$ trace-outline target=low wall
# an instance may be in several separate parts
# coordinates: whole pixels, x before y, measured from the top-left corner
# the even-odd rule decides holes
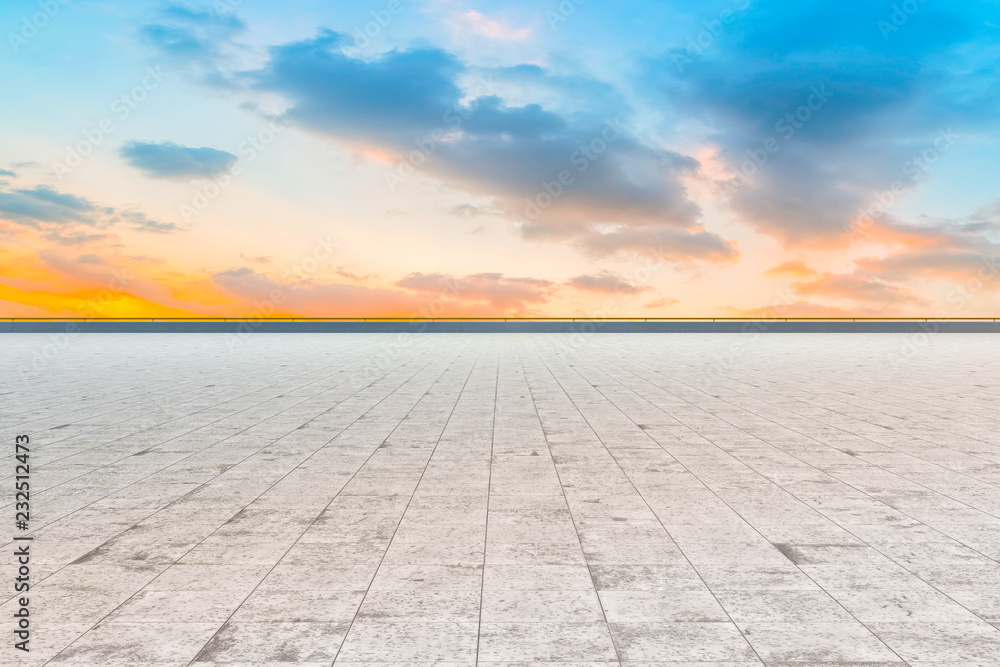
[[[674,321],[553,320],[549,321],[518,320],[504,321],[176,321],[49,321],[0,321],[0,333],[347,333],[665,333],[735,333],[754,332],[777,333],[906,333],[929,332],[956,333],[1000,333],[1000,321],[965,320],[797,321],[767,320],[725,321],[696,320]]]

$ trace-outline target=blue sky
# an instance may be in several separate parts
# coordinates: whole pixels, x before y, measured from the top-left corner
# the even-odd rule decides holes
[[[12,1],[0,6],[0,84],[7,93],[0,144],[0,232],[4,235],[0,309],[12,317],[78,313],[234,315],[261,312],[319,315],[480,315],[717,316],[767,312],[795,315],[993,316],[998,303],[998,156],[1000,3],[721,0],[706,2],[475,2],[458,0],[345,2],[34,2]]]

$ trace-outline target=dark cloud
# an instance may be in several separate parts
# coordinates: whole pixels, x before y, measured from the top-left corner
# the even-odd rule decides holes
[[[696,226],[701,210],[688,196],[681,179],[698,172],[698,160],[638,141],[615,119],[549,111],[538,104],[511,106],[505,102],[490,74],[472,70],[450,53],[432,48],[392,51],[371,59],[353,58],[343,52],[344,38],[336,32],[322,31],[318,37],[274,47],[267,65],[242,77],[255,89],[279,94],[291,104],[284,116],[298,125],[357,145],[375,146],[400,157],[402,169],[386,175],[392,185],[408,177],[408,166],[448,181],[471,194],[491,198],[502,213],[520,220],[525,237],[586,239],[608,224],[670,230],[680,239]],[[516,73],[543,86],[547,74],[533,65]],[[681,242],[670,255],[681,256],[686,243]],[[586,100],[576,100],[576,108],[587,108]],[[556,81],[563,88],[569,85],[565,78]],[[580,87],[593,90],[593,82]],[[514,77],[511,69],[501,76]]]
[[[647,256],[662,261],[683,263],[692,260],[718,264],[733,263],[742,256],[734,243],[708,231],[689,232],[652,227],[642,227],[636,228],[624,227],[613,231],[596,232],[587,236],[583,241],[583,248],[596,256],[604,256],[624,252]]]
[[[990,40],[988,26],[1000,20],[1000,5],[921,4],[899,29],[884,36],[878,21],[890,18],[898,6],[852,0],[840,3],[790,3],[773,0],[755,0],[745,20],[736,21],[704,54],[679,71],[674,61],[679,52],[670,52],[650,69],[647,80],[656,81],[663,100],[681,117],[697,116],[714,129],[710,138],[738,180],[725,183],[732,207],[741,218],[764,233],[792,244],[839,237],[861,209],[897,182],[903,191],[914,189],[929,170],[914,167],[912,159],[935,145],[941,131],[953,126],[958,134],[995,123],[1000,114],[998,51],[980,48]],[[769,141],[774,151],[763,150]]]
[[[572,287],[580,290],[603,293],[632,294],[639,293],[649,288],[645,287],[634,285],[621,276],[608,271],[603,271],[596,274],[582,275],[571,278],[567,284]]]
[[[60,192],[48,186],[41,185],[33,188],[7,189],[0,188],[0,218],[44,232],[46,238],[62,245],[75,245],[114,238],[110,233],[95,233],[93,229],[106,230],[123,221],[131,223],[135,230],[162,233],[178,231],[179,227],[172,223],[158,221],[150,218],[143,212],[130,209],[119,210],[112,207],[100,206],[85,197]]]
[[[174,179],[210,178],[227,171],[238,162],[237,156],[227,152],[207,147],[193,148],[172,142],[152,143],[129,141],[120,150],[121,157],[132,166],[155,178]]]
[[[97,206],[87,198],[61,193],[45,185],[29,188],[0,191],[0,217],[38,229],[45,223],[79,223],[95,226],[102,226],[106,224],[104,218],[113,213],[113,209]]]
[[[4,176],[12,178],[16,178],[17,176],[18,175],[14,172],[6,169],[0,169],[0,176]]]

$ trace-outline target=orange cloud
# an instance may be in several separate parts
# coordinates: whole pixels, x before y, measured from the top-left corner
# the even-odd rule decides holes
[[[891,284],[875,279],[855,274],[834,274],[826,273],[816,280],[796,283],[794,288],[798,293],[808,296],[821,296],[886,306],[925,306],[928,302],[908,288]]]
[[[647,303],[642,306],[645,309],[653,309],[666,308],[675,305],[680,302],[676,299],[670,298],[662,298]]]
[[[782,277],[789,276],[801,279],[809,278],[817,275],[817,272],[808,266],[804,261],[798,260],[787,261],[771,268],[762,274],[767,277]]]

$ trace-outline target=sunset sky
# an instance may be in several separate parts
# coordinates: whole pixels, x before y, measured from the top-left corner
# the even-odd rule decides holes
[[[721,0],[538,0],[204,1],[175,4],[138,0],[9,0],[0,4],[0,122],[0,317],[328,316],[333,317],[595,316],[602,317],[851,316],[994,317],[1000,306],[1000,2]]]

